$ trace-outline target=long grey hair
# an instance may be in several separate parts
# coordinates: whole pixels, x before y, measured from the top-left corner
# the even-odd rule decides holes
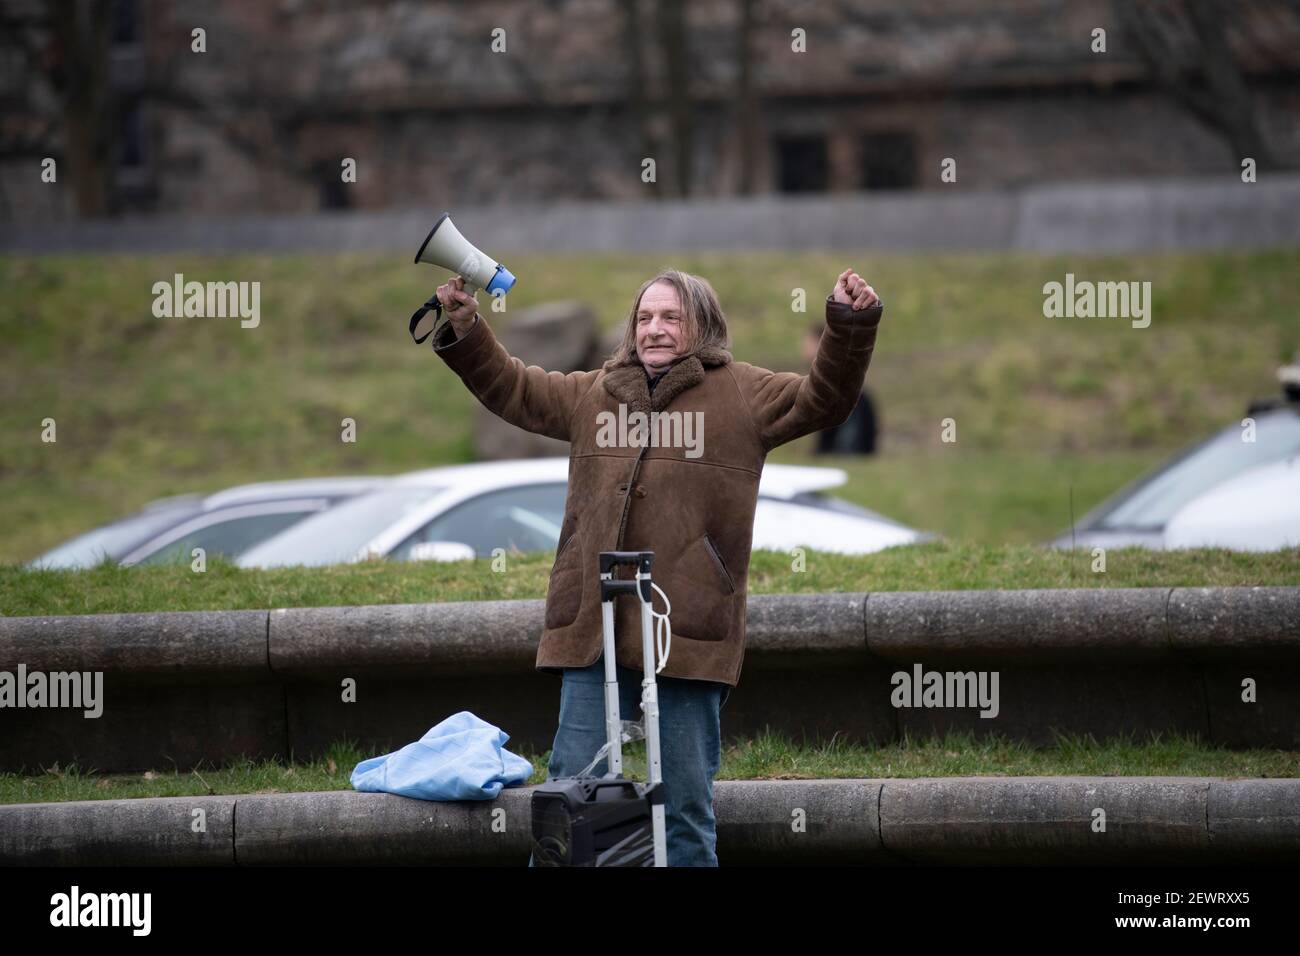
[[[643,294],[651,286],[658,282],[666,282],[675,288],[682,306],[684,325],[684,355],[702,353],[712,354],[729,351],[729,335],[725,316],[713,287],[702,277],[669,268],[643,283],[637,293],[629,313],[623,338],[605,364],[605,368],[642,363],[636,351],[637,314]]]

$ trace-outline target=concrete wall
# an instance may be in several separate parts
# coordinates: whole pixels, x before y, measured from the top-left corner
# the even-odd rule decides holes
[[[766,725],[798,737],[876,742],[957,728],[1048,745],[1057,731],[1105,737],[1183,732],[1229,747],[1300,747],[1300,588],[1139,588],[1006,591],[901,592],[754,596],[749,599],[747,652],[740,683],[723,710],[723,735],[753,735]],[[543,753],[553,741],[561,680],[533,669],[542,622],[542,600],[383,606],[0,619],[0,670],[104,672],[103,716],[87,719],[79,709],[0,709],[0,770],[75,763],[84,768],[124,770],[220,763],[239,756],[312,758],[346,736],[371,754],[396,750],[456,711],[469,710],[510,733],[512,747]],[[980,717],[978,708],[894,707],[892,675],[922,669],[998,672],[998,716]],[[345,679],[356,681],[356,702],[342,701]],[[1241,700],[1246,680],[1256,684],[1256,703]]]
[[[1300,780],[1231,780],[1191,777],[961,777],[957,778],[717,781],[715,791],[719,864],[1064,864],[1279,863],[1300,861]],[[424,801],[387,794],[346,791],[0,805],[0,865],[75,866],[174,866],[404,864],[521,866],[527,864],[531,829],[531,787],[515,787],[485,801]],[[1105,812],[1105,832],[1094,829],[1098,809]],[[194,823],[201,809],[207,829],[197,833]],[[803,830],[790,826],[797,811],[802,811]]]
[[[828,196],[650,202],[522,202],[501,206],[453,206],[456,225],[480,247],[507,261],[511,252],[875,249],[897,252],[922,249],[1022,250],[1039,252],[1257,248],[1300,244],[1300,174],[1270,175],[1246,185],[1231,170],[1217,178],[1091,182],[1006,189]],[[71,252],[253,252],[265,250],[391,251],[408,261],[443,207],[424,207],[407,211],[199,220],[129,217],[111,221],[22,226],[0,222],[0,252],[37,254]]]

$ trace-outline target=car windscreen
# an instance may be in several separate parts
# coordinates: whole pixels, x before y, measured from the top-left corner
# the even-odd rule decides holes
[[[143,512],[86,533],[50,550],[33,561],[32,566],[59,568],[90,567],[106,557],[116,560],[143,542],[199,512],[201,508],[197,507],[171,507]]]
[[[351,499],[329,510],[306,519],[246,552],[239,560],[240,565],[250,567],[301,565],[317,566],[349,562],[379,534],[441,492],[443,488],[425,486],[389,487],[390,488]]]
[[[1089,522],[1089,527],[1112,528],[1161,528],[1179,510],[1193,499],[1224,481],[1257,466],[1281,461],[1300,450],[1300,416],[1288,409],[1259,414],[1256,418],[1253,441],[1243,439],[1251,434],[1239,425],[1233,425],[1175,460],[1105,506]]]
[[[194,549],[201,548],[208,558],[219,554],[232,559],[318,511],[299,509],[233,517],[226,520],[215,520],[164,545],[160,545],[146,556],[139,559],[136,563],[150,565],[177,563],[190,563]]]

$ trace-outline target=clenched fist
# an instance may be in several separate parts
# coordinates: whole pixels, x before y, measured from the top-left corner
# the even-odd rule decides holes
[[[877,303],[879,299],[874,290],[864,279],[851,269],[847,269],[839,276],[831,296],[834,301],[850,305],[856,311],[863,310]]]
[[[458,337],[464,334],[472,327],[477,311],[477,300],[474,296],[464,291],[465,285],[464,279],[458,275],[453,277],[446,283],[437,287],[436,294],[446,315]]]

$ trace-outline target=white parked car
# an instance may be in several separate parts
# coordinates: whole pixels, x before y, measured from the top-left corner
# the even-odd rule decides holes
[[[1215,487],[1186,505],[1171,518],[1165,528],[1165,548],[1218,547],[1250,551],[1267,551],[1300,546],[1300,454],[1279,462],[1255,468]]]
[[[232,559],[297,522],[356,495],[376,490],[391,478],[359,476],[270,481],[238,486],[208,495],[180,495],[151,502],[136,513],[84,533],[50,549],[28,563],[28,568],[65,569],[89,567],[108,558],[126,566],[189,561],[193,548],[202,548],[209,557],[220,554]]]
[[[567,492],[568,458],[556,457],[441,467],[396,477],[380,491],[358,497],[305,520],[244,553],[237,561],[242,567],[315,566],[352,562],[379,555],[399,560],[452,560],[491,556],[497,547],[525,552],[550,551],[558,544]],[[822,492],[845,483],[847,476],[841,469],[767,464],[761,477],[752,546],[787,551],[796,546],[846,553],[868,553],[933,537]]]
[[[1250,473],[1287,460],[1300,453],[1300,401],[1252,410],[1249,415],[1255,426],[1252,434],[1239,423],[1230,424],[1214,435],[1179,454],[1150,473],[1129,484],[1078,520],[1074,532],[1064,531],[1050,543],[1053,547],[1070,548],[1072,544],[1082,549],[1139,546],[1154,548],[1193,546],[1188,543],[1173,544],[1169,537],[1172,527],[1179,542],[1194,541],[1193,527],[1209,528],[1204,510],[1190,511],[1179,528],[1174,523],[1176,518],[1213,491]],[[1281,495],[1258,499],[1251,515],[1242,514],[1243,522],[1233,540],[1241,543],[1231,546],[1254,550],[1248,527],[1260,530],[1260,544],[1274,539],[1264,532],[1274,520],[1267,509],[1277,506],[1276,521],[1281,522],[1286,514]],[[1284,484],[1288,470],[1278,472]]]

